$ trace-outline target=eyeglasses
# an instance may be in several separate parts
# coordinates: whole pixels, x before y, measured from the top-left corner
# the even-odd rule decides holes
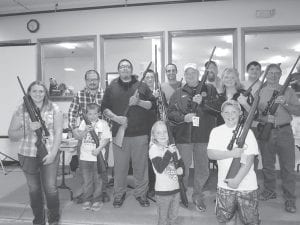
[[[270,72],[269,70],[268,75],[277,75],[275,76],[281,75],[281,72]]]
[[[87,82],[99,82],[99,79],[86,79]]]
[[[129,65],[123,65],[119,66],[119,69],[131,69],[131,66]]]
[[[169,69],[167,70],[165,71],[167,72],[176,72],[176,69]]]

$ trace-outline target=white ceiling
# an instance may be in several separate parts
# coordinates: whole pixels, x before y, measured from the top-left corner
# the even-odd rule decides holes
[[[77,9],[89,7],[109,7],[124,6],[129,5],[127,6],[138,4],[138,5],[143,4],[158,4],[180,2],[192,2],[189,0],[0,0],[0,15],[6,14],[23,13],[32,13],[38,11],[60,10]],[[219,1],[217,0],[199,0],[199,2],[206,1]],[[195,0],[191,1],[195,3]]]

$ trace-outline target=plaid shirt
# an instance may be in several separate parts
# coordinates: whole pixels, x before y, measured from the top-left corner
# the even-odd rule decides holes
[[[50,134],[50,136],[45,139],[45,145],[47,149],[48,153],[51,152],[54,140],[54,118],[55,114],[59,111],[59,109],[57,105],[53,103],[50,103],[50,104],[42,109],[41,114],[42,119],[45,121],[45,124]],[[19,152],[20,154],[25,156],[36,157],[37,149],[35,144],[37,140],[37,138],[36,133],[32,131],[33,132],[27,132],[22,139],[19,148]],[[25,134],[25,130],[29,130],[29,123],[31,120],[27,111],[24,111],[24,108],[22,104],[18,109],[16,113],[16,114],[19,118],[21,122],[21,129],[24,129],[24,134]]]
[[[78,127],[79,125],[78,119],[79,115],[81,121],[83,119],[81,117],[82,113],[86,113],[86,108],[87,104],[91,103],[95,103],[101,106],[101,104],[103,96],[103,92],[100,88],[95,95],[91,94],[89,90],[86,88],[77,93],[76,95],[73,99],[70,105],[69,112],[68,111],[69,126],[72,130]]]

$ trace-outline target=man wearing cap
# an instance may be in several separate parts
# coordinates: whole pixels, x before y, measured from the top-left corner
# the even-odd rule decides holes
[[[167,103],[169,103],[171,95],[172,95],[177,88],[181,87],[181,82],[179,81],[177,81],[177,67],[175,64],[171,63],[170,63],[165,66],[165,70],[167,77],[168,81],[161,84],[161,89],[165,95]]]
[[[184,68],[184,76],[186,83],[183,87],[177,89],[171,97],[168,112],[168,117],[175,125],[173,132],[175,142],[184,162],[186,169],[190,167],[192,163],[192,159],[194,159],[194,182],[192,200],[195,205],[197,210],[204,212],[206,209],[203,196],[203,187],[209,176],[207,149],[207,145],[210,132],[215,125],[216,118],[206,105],[207,100],[215,103],[214,108],[220,108],[218,101],[210,101],[217,99],[217,92],[215,86],[203,84],[203,85],[200,91],[199,71],[197,69],[197,65],[193,63],[189,63]],[[185,169],[184,182],[187,188],[188,182],[189,170]]]

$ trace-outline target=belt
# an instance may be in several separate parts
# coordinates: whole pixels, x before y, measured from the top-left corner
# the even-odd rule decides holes
[[[278,129],[283,128],[291,125],[289,124],[291,123],[287,123],[285,124],[274,126],[273,125],[273,129]]]

